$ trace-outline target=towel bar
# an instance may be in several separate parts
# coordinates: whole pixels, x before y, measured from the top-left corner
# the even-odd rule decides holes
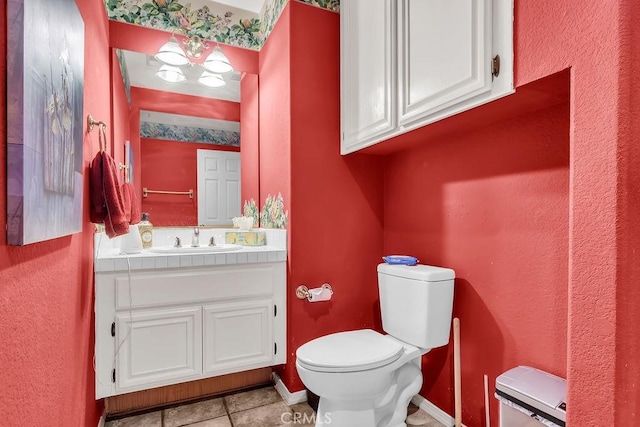
[[[150,193],[162,194],[181,195],[188,195],[192,200],[193,196],[193,192],[194,193],[193,189],[189,189],[189,191],[172,191],[154,190],[150,190],[145,187],[144,189],[143,187],[143,196],[144,198],[148,197],[149,192]]]

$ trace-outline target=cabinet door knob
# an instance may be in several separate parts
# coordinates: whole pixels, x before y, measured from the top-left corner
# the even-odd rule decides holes
[[[500,70],[500,57],[501,56],[497,55],[492,59],[491,70],[492,78],[495,78],[499,76]]]

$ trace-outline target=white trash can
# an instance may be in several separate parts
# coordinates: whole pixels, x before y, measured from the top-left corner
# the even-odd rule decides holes
[[[526,366],[519,366],[503,373],[496,380],[496,387],[495,396],[500,402],[500,427],[539,427],[543,425],[550,427],[565,427],[566,421],[566,380],[540,370]]]

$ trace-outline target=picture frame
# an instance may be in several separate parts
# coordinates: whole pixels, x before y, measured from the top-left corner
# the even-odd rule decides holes
[[[82,231],[83,211],[83,140],[84,122],[83,118],[84,76],[84,22],[74,0],[8,0],[7,9],[7,239],[8,245],[24,245],[68,235]]]
[[[133,148],[130,141],[126,140],[124,145],[125,147],[125,163],[126,167],[125,176],[125,182],[133,184],[134,176],[133,171],[134,173],[134,157]]]

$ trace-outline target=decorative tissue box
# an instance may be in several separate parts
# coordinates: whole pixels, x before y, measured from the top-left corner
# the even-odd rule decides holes
[[[235,231],[231,232],[225,232],[225,242],[228,244],[236,244],[248,246],[261,246],[266,244],[266,233],[263,231]]]

